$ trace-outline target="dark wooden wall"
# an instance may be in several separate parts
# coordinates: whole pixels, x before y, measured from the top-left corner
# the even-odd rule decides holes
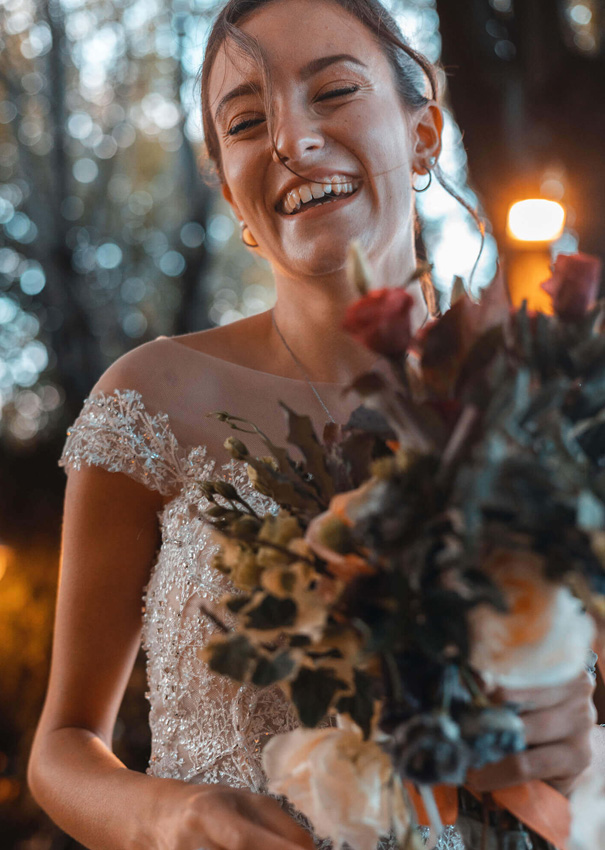
[[[509,203],[528,193],[538,193],[544,169],[557,164],[564,169],[566,193],[561,201],[571,209],[571,223],[580,235],[580,250],[605,257],[605,31],[600,56],[589,56],[572,47],[560,0],[515,0],[513,14],[497,12],[487,0],[437,0],[443,43],[442,60],[448,76],[452,106],[464,136],[473,185],[479,192],[500,244]],[[498,41],[510,42],[501,53],[512,58],[500,58],[495,50]],[[605,30],[605,1],[600,0],[600,27]]]

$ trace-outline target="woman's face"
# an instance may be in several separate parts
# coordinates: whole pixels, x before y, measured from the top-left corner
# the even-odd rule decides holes
[[[268,259],[276,272],[292,278],[336,273],[344,267],[349,242],[357,238],[375,264],[386,257],[403,260],[413,244],[413,198],[411,182],[413,165],[422,170],[429,156],[439,154],[442,114],[435,104],[416,115],[406,110],[397,93],[390,65],[371,33],[359,20],[334,3],[317,0],[274,0],[247,19],[240,28],[257,39],[265,51],[273,84],[274,136],[278,152],[302,178],[287,170],[272,151],[261,97],[245,88],[249,82],[262,83],[256,66],[230,44],[218,52],[209,80],[209,99],[220,145],[225,183],[222,190],[240,219],[245,221],[263,256]],[[328,203],[314,203],[322,193],[333,200]],[[300,192],[287,195],[298,186]],[[311,204],[302,202],[312,196]]]

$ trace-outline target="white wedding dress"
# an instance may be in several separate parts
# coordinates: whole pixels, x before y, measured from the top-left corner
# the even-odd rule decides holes
[[[285,422],[278,400],[311,417],[320,438],[326,416],[306,381],[282,378],[212,357],[174,339],[160,337],[125,356],[116,381],[110,368],[84,402],[80,415],[69,429],[60,462],[68,473],[86,463],[128,475],[164,496],[164,506],[159,515],[161,541],[143,597],[143,646],[146,651],[152,749],[148,774],[196,783],[222,783],[267,794],[261,759],[262,746],[270,736],[297,727],[297,717],[277,684],[266,689],[237,683],[213,673],[197,654],[217,628],[200,606],[215,612],[229,627],[234,623],[218,605],[221,596],[233,588],[228,578],[212,568],[209,561],[216,548],[205,525],[190,512],[191,505],[206,505],[198,483],[211,476],[231,481],[257,511],[277,511],[277,505],[251,488],[244,463],[230,460],[221,443],[232,434],[242,439],[256,455],[269,453],[256,435],[240,434],[215,419],[204,418],[207,412],[222,410],[250,419],[278,444],[286,447]],[[344,422],[360,401],[351,394],[342,398],[343,385],[316,383],[318,391],[337,421]],[[458,833],[450,827],[437,846],[443,850],[458,850],[465,847]],[[317,848],[328,850],[333,844],[314,835]],[[389,838],[380,843],[381,850],[395,847]],[[307,829],[309,825],[301,815],[288,808]]]

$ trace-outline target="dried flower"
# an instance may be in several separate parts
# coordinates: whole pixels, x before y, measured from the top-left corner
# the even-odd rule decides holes
[[[581,253],[574,254],[559,254],[556,259],[552,271],[552,277],[540,286],[552,297],[554,311],[562,320],[575,321],[580,320],[595,306],[598,295],[602,266],[601,260],[597,257]]]
[[[543,574],[543,559],[534,553],[500,550],[495,551],[485,564],[485,570],[500,590],[508,606],[508,611],[503,613],[486,604],[475,607],[468,615],[472,646],[470,660],[472,667],[481,672],[487,683],[510,688],[539,687],[553,686],[573,679],[583,669],[594,631],[593,621],[582,609],[581,603],[565,587],[546,579]]]
[[[392,810],[398,832],[403,832],[408,824],[409,818],[403,799],[392,781],[392,766],[389,758],[375,742],[363,740],[361,729],[348,718],[339,716],[340,728],[315,729],[311,730],[298,729],[272,738],[265,746],[262,756],[264,769],[269,779],[269,790],[273,793],[286,795],[298,809],[311,819],[318,835],[330,838],[338,849],[346,842],[357,850],[374,850],[380,837],[388,834],[392,826]]]
[[[250,454],[245,444],[241,440],[231,436],[226,439],[223,445],[235,460],[242,460]]]
[[[388,357],[399,357],[406,352],[411,338],[411,312],[415,304],[414,299],[405,289],[398,287],[391,287],[371,291],[348,307],[342,327],[361,343],[371,350]]]
[[[452,711],[459,726],[462,737],[471,749],[471,767],[477,769],[489,763],[496,762],[509,755],[522,751],[525,746],[525,728],[521,719],[512,709],[505,706],[478,706],[471,703],[467,703]]]
[[[445,712],[438,711],[431,713],[417,715],[408,722],[400,725],[393,731],[393,740],[389,747],[397,770],[402,779],[406,779],[422,784],[430,784],[441,783],[457,785],[463,784],[471,761],[470,749],[462,739],[459,726]]]
[[[361,488],[334,496],[328,510],[316,517],[310,522],[304,539],[315,554],[326,561],[332,574],[345,581],[349,581],[359,575],[373,575],[374,570],[363,557],[353,551],[353,542],[350,532],[357,503],[362,503],[370,482],[366,482]]]

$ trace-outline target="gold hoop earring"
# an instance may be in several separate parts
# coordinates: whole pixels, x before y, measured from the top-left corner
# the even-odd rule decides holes
[[[432,178],[432,172],[429,168],[428,172],[429,178],[427,185],[421,189],[418,189],[414,186],[412,187],[415,192],[420,193],[424,192],[428,189],[431,184]]]
[[[246,241],[244,234],[244,230],[248,229],[246,224],[244,221],[240,221],[240,238],[243,244],[247,247],[254,248],[259,247],[257,242],[250,242]]]

